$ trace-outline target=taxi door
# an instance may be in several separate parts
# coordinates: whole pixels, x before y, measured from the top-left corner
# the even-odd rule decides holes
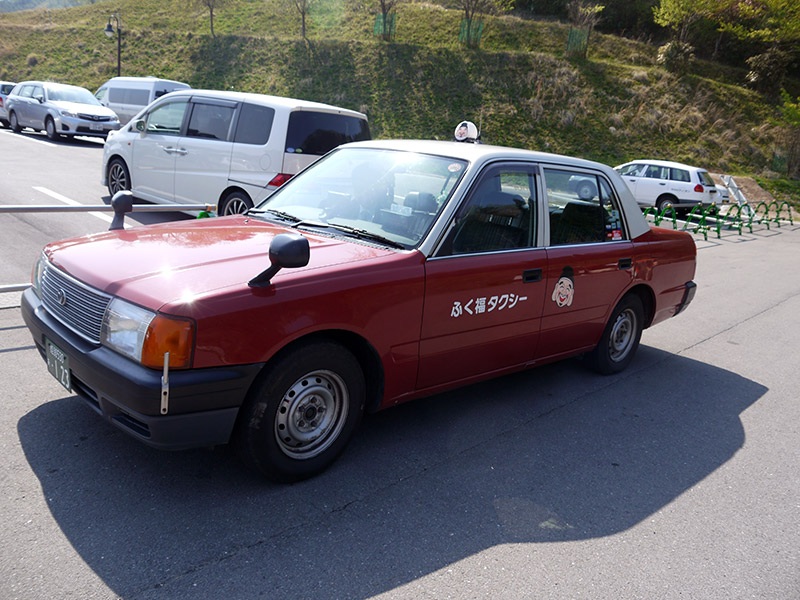
[[[426,287],[420,346],[420,364],[416,389],[423,389],[493,373],[531,362],[536,352],[545,287],[542,280],[547,261],[546,250],[535,246],[540,234],[541,208],[537,200],[538,165],[525,163],[504,163],[488,167],[478,178],[455,217],[450,230],[432,258],[426,262]]]
[[[577,191],[570,191],[570,178],[587,177],[587,172],[545,167],[542,172],[548,206],[549,242],[547,249],[547,270],[545,276],[545,296],[537,359],[552,359],[584,349],[591,349],[598,341],[605,327],[608,315],[622,293],[633,282],[633,243],[629,240],[622,213],[607,181],[598,174],[591,175],[597,183],[593,188],[590,197],[580,197]]]

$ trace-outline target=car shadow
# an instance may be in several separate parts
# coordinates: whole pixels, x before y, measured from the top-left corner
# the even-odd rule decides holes
[[[764,386],[712,365],[642,346],[631,369],[608,378],[590,373],[573,359],[406,404],[368,417],[343,456],[324,474],[296,485],[272,485],[242,468],[227,448],[169,453],[148,449],[104,422],[72,396],[38,406],[18,421],[19,438],[57,525],[87,565],[121,598],[148,591],[149,597],[191,597],[198,580],[217,597],[254,597],[268,589],[272,597],[367,598],[409,582],[492,547],[512,543],[556,543],[610,536],[641,523],[729,461],[746,440],[740,414],[768,391]]]
[[[83,136],[62,136],[55,140],[51,140],[42,132],[37,132],[27,129],[15,134],[55,145],[63,145],[81,147],[92,149],[102,149],[104,145],[104,141],[101,137]]]

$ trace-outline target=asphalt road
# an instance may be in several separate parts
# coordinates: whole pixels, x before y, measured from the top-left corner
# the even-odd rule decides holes
[[[347,451],[329,471],[310,481],[288,486],[267,483],[242,468],[226,448],[170,453],[149,450],[106,424],[49,376],[23,325],[14,297],[0,311],[0,446],[3,458],[0,468],[0,599],[251,599],[593,599],[800,599],[800,403],[798,397],[800,339],[800,224],[698,239],[697,298],[685,313],[646,332],[633,366],[619,376],[599,377],[571,360],[419,401],[367,417]],[[0,130],[0,203],[50,202],[41,187],[85,203],[97,203],[106,194],[99,184],[100,145],[90,142],[54,144]],[[105,230],[108,224],[88,215],[1,216],[3,260],[0,283],[26,279],[41,245],[53,238]]]

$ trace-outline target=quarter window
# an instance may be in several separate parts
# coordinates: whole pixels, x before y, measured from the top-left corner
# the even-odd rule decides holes
[[[547,191],[551,246],[626,240],[624,225],[618,203],[610,185],[604,178],[586,173],[553,169],[544,169],[545,183]]]
[[[259,105],[244,103],[241,107],[235,134],[234,141],[240,143],[259,145],[265,145],[269,139],[274,118],[275,110],[270,107]]]
[[[671,168],[670,179],[681,182],[690,182],[691,180],[689,171],[682,169],[675,168]]]

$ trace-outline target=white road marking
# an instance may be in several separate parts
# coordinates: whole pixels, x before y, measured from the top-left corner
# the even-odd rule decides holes
[[[81,206],[82,204],[47,188],[38,186],[34,186],[34,189],[48,196],[65,204],[75,206]],[[108,223],[112,223],[113,217],[104,213],[95,211],[91,211],[87,213],[92,215]],[[127,222],[124,227],[128,228]]]

